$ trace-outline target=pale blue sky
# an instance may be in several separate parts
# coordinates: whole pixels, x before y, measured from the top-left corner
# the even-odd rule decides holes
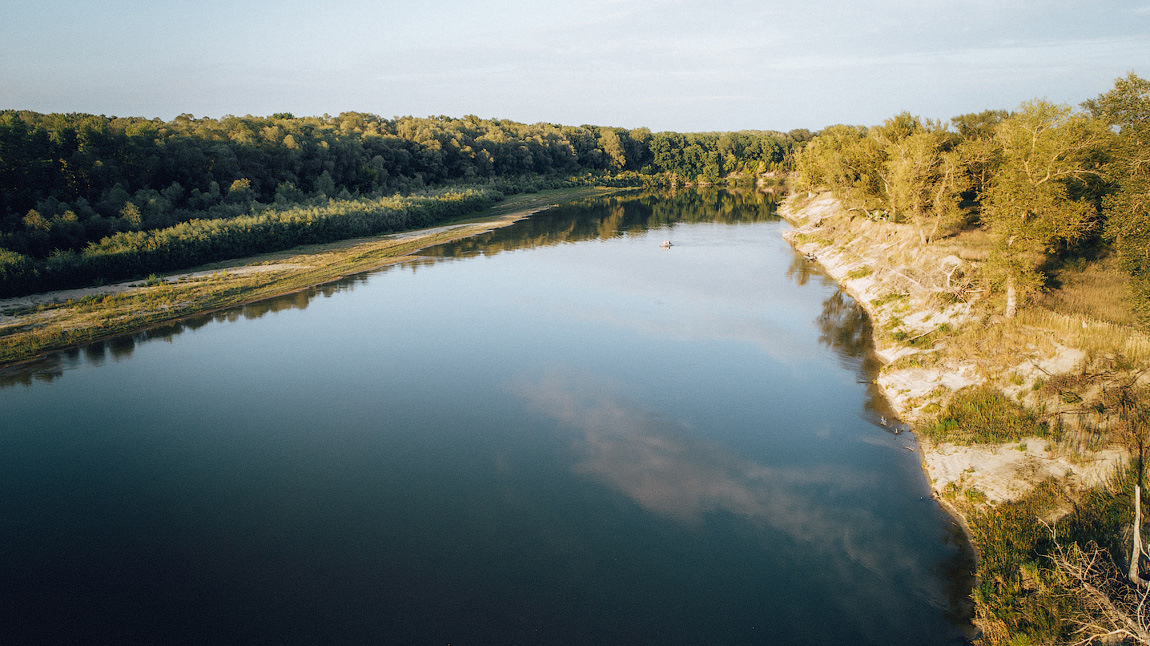
[[[1104,92],[1129,71],[1150,77],[1150,0],[812,0],[706,3],[671,0],[456,1],[442,0],[308,2],[284,0],[178,2],[174,0],[28,0],[0,9],[0,108],[170,118],[185,112],[199,116],[336,113],[353,110],[389,116],[467,115],[570,125],[591,124],[681,131],[818,128],[837,123],[873,125],[902,110],[934,119],[991,108],[1010,108],[1035,97],[1073,105]]]

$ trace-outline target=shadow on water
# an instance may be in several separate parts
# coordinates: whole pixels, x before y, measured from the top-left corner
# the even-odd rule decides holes
[[[426,257],[406,264],[413,268],[449,259],[495,254],[505,251],[618,237],[676,223],[737,223],[775,221],[778,197],[775,193],[749,190],[703,189],[666,192],[635,192],[581,200],[539,212],[515,224],[480,235],[426,249],[420,254]],[[32,361],[0,369],[0,388],[54,381],[70,369],[85,364],[100,366],[108,359],[119,361],[130,357],[138,345],[155,340],[168,341],[187,330],[196,330],[212,322],[232,322],[242,319],[256,319],[285,310],[306,309],[312,299],[351,290],[374,274],[385,272],[394,267],[388,266],[289,294],[163,324],[133,333],[112,337],[38,358]]]
[[[912,428],[900,420],[876,381],[883,363],[874,352],[873,328],[867,311],[851,297],[840,289],[834,291],[823,303],[821,312],[814,322],[820,332],[819,341],[834,351],[842,365],[856,374],[860,383],[868,385],[864,408],[867,421],[886,432],[897,435]],[[974,629],[972,623],[974,608],[970,595],[974,582],[976,556],[972,545],[960,526],[953,521],[948,525],[944,542],[956,548],[954,556],[939,565],[939,578],[946,582],[946,591],[949,602],[948,613],[954,623],[965,629],[968,637],[973,637]],[[829,284],[835,284],[819,267],[796,252],[794,260],[785,274],[800,286],[807,284],[813,276]]]
[[[217,311],[159,324],[136,332],[111,337],[39,357],[31,361],[0,369],[0,388],[31,384],[35,382],[51,382],[63,376],[67,370],[86,364],[99,367],[109,359],[115,362],[130,358],[139,345],[157,340],[170,342],[173,338],[187,331],[194,331],[214,322],[234,322],[241,319],[252,320],[286,310],[304,310],[315,297],[330,297],[338,293],[354,290],[355,286],[366,281],[370,274],[358,274],[296,292]],[[385,267],[373,273],[385,271],[391,267]]]

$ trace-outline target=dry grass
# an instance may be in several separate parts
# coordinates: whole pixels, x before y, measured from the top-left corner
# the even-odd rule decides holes
[[[939,240],[934,245],[958,257],[971,262],[983,262],[989,258],[993,243],[991,235],[986,231],[980,228],[970,228],[962,231],[951,237]]]
[[[1050,280],[1058,287],[1047,293],[1039,302],[1041,306],[1059,314],[1080,317],[1121,326],[1136,326],[1138,322],[1132,307],[1132,291],[1129,273],[1123,270],[1111,255],[1093,262],[1077,261],[1050,273]]]
[[[1135,365],[1144,365],[1150,362],[1150,335],[1134,328],[1107,322],[1080,315],[1059,313],[1043,308],[1035,307],[1019,312],[1018,324],[1051,333],[1060,344],[1079,349],[1094,357],[1109,356],[1116,353]]]

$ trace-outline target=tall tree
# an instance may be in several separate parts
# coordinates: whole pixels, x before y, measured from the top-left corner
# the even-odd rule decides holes
[[[1093,166],[1092,156],[1109,132],[1098,122],[1065,106],[1038,100],[1025,103],[996,127],[996,140],[1002,151],[1002,160],[984,197],[982,217],[996,238],[996,248],[992,256],[992,264],[1004,278],[1006,289],[1006,317],[1014,317],[1018,304],[1041,286],[1043,278],[1037,267],[1060,244],[1076,240],[1087,232],[1097,212],[1091,200],[1073,197],[1072,184],[1099,170]]]
[[[1150,318],[1150,81],[1131,74],[1117,80],[1114,89],[1083,105],[1117,131],[1117,138],[1111,152],[1111,160],[1106,167],[1107,177],[1118,189],[1105,198],[1103,205],[1107,221],[1105,234],[1113,243],[1120,259],[1133,276],[1136,305],[1144,318]]]
[[[886,158],[883,176],[883,184],[892,212],[905,216],[916,226],[922,244],[928,244],[943,226],[956,219],[960,211],[961,194],[966,190],[969,183],[963,169],[962,157],[955,147],[958,136],[949,131],[938,122],[922,122],[906,112],[870,131],[884,145]]]

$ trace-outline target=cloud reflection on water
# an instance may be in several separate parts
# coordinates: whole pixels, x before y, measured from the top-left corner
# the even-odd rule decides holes
[[[561,441],[568,433],[574,454],[572,470],[626,496],[647,511],[694,531],[712,532],[725,525],[717,515],[727,514],[740,519],[771,558],[792,568],[803,562],[808,579],[821,581],[821,590],[834,590],[834,598],[823,601],[842,617],[851,616],[862,625],[872,623],[877,606],[898,607],[912,597],[955,613],[959,598],[949,598],[944,579],[963,571],[952,564],[957,554],[942,563],[921,550],[922,530],[906,526],[906,516],[875,502],[891,498],[891,488],[904,484],[902,475],[883,472],[882,467],[828,462],[820,465],[770,466],[748,459],[723,445],[699,436],[700,431],[684,421],[668,418],[626,398],[626,386],[562,369],[553,369],[543,377],[513,388],[531,407],[558,422]],[[887,630],[914,630],[913,619],[892,614]],[[795,433],[812,432],[816,429],[794,429]]]
[[[554,370],[539,381],[514,389],[535,408],[558,421],[562,429],[574,433],[573,446],[577,456],[573,470],[627,496],[650,512],[689,525],[699,525],[710,512],[726,512],[779,531],[796,542],[821,549],[844,552],[869,569],[888,568],[896,550],[890,550],[884,521],[870,512],[850,504],[835,505],[835,499],[855,500],[859,491],[882,486],[879,474],[840,464],[812,467],[777,467],[758,464],[717,443],[693,436],[689,423],[669,419],[632,402],[589,375],[573,375]]]

